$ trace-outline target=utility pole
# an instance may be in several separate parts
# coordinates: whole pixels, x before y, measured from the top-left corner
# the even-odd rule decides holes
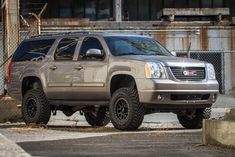
[[[114,0],[115,4],[115,16],[116,22],[122,22],[122,0]]]

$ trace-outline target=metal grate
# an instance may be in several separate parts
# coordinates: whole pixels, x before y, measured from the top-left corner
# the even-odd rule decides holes
[[[187,67],[183,68],[179,67],[171,67],[171,70],[174,75],[176,79],[183,81],[201,81],[205,79],[205,68],[203,67]]]

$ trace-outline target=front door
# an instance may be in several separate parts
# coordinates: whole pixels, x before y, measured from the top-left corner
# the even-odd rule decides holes
[[[105,56],[105,52],[103,47],[101,43],[97,38],[91,37],[86,37],[83,41],[79,53],[78,60],[76,63],[74,76],[72,84],[74,90],[75,88],[76,92],[76,97],[77,99],[86,101],[87,100],[107,100],[108,97],[107,92],[107,86],[106,82],[107,76],[107,67],[108,69],[107,59]],[[90,49],[100,49],[103,54],[103,56],[95,57],[90,57],[86,56],[86,52]]]
[[[72,82],[74,71],[74,67],[73,69],[74,63],[77,61],[74,61],[74,55],[77,47],[78,39],[76,38],[63,38],[65,39],[61,39],[58,45],[54,54],[54,61],[48,63],[48,70],[47,75],[48,81],[47,79],[48,85],[47,83],[48,89],[48,95],[49,99],[61,99],[65,100],[71,98],[71,95],[69,91],[72,89]]]

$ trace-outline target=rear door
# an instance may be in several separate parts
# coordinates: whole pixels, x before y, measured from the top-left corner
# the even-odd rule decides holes
[[[78,43],[79,38],[63,38],[59,42],[54,54],[54,61],[49,62],[47,73],[48,98],[53,99],[57,99],[55,100],[61,99],[65,100],[67,99],[71,99],[72,97],[70,93],[71,93],[72,87],[72,82],[73,78],[74,70],[73,66],[76,61],[74,61],[74,55],[76,51]]]
[[[81,46],[79,53],[78,60],[75,65],[75,71],[72,84],[77,99],[82,100],[107,100],[108,97],[107,92],[107,86],[106,82],[107,76],[107,66],[108,68],[107,59],[108,61],[107,56],[104,49],[104,44],[102,44],[101,39],[94,37],[85,37]],[[86,53],[89,49],[98,49],[102,51],[103,55],[103,57],[88,57],[87,58]]]

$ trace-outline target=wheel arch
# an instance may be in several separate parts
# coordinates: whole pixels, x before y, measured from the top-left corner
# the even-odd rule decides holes
[[[137,88],[137,86],[134,76],[128,73],[120,73],[118,74],[112,75],[111,79],[110,77],[109,86],[109,91],[111,97],[113,93],[120,88],[125,87]]]
[[[45,87],[41,79],[37,76],[24,76],[22,79],[21,84],[21,88],[22,98],[26,92],[31,89],[38,89],[38,88],[42,89],[45,94]]]

